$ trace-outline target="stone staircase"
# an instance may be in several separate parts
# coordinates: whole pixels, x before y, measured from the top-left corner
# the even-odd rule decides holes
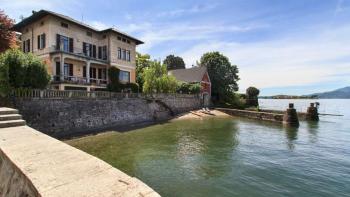
[[[26,125],[26,124],[25,120],[23,120],[21,115],[18,112],[18,110],[10,108],[2,107],[0,107],[0,128],[6,128],[11,127],[22,126]]]

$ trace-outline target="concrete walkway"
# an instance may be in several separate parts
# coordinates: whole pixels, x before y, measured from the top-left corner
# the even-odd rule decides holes
[[[97,158],[46,135],[27,126],[4,128],[0,129],[0,150],[6,159],[10,160],[29,180],[33,185],[41,196],[94,196],[98,197],[111,196],[160,196],[155,191],[136,178],[131,177],[101,160]],[[16,189],[20,190],[23,186],[19,185]]]

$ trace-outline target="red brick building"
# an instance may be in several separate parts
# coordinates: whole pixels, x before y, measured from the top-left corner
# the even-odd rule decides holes
[[[203,99],[203,102],[204,106],[208,106],[210,102],[211,92],[211,83],[210,78],[208,74],[207,69],[206,67],[191,67],[193,68],[184,69],[180,69],[172,70],[168,71],[168,74],[174,76],[177,80],[188,83],[200,83],[201,87],[201,95]]]

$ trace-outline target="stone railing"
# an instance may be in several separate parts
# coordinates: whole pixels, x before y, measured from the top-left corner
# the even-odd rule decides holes
[[[47,90],[27,89],[16,89],[10,92],[10,97],[19,98],[76,98],[91,98],[95,99],[102,98],[104,99],[109,98],[121,99],[126,98],[141,98],[154,99],[177,98],[199,98],[199,94],[154,94],[132,93],[121,93],[102,91],[91,91],[69,90]]]

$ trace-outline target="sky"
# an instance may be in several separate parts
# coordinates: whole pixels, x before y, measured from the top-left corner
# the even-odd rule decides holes
[[[301,95],[332,90],[350,85],[350,0],[180,0],[176,1],[154,0],[139,1],[135,0],[100,0],[96,1],[70,0],[0,0],[0,9],[18,22],[21,16],[28,17],[32,10],[46,9],[66,15],[100,29],[114,27],[146,42],[136,48],[138,52],[151,54],[152,59],[163,60],[167,55],[172,54],[182,57],[188,68],[195,64],[205,52],[219,51],[230,59],[231,63],[239,67],[239,91],[243,93],[248,86],[255,86],[261,90],[261,95],[273,95],[280,94]]]

